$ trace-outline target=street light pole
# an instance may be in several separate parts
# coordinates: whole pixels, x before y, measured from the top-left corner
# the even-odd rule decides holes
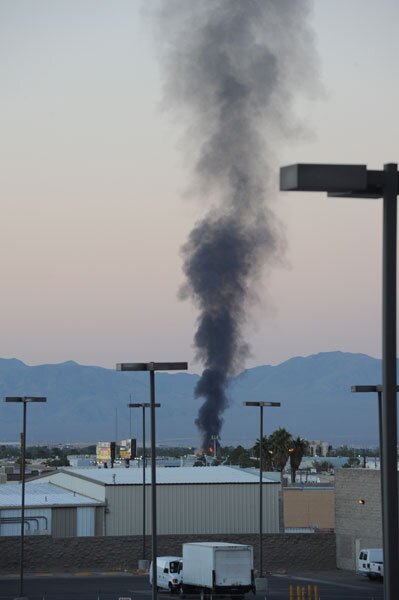
[[[385,506],[384,499],[383,472],[383,465],[384,461],[383,456],[384,449],[382,443],[383,438],[382,423],[383,422],[382,415],[382,405],[383,407],[382,397],[383,385],[355,385],[351,387],[351,391],[355,393],[362,393],[377,392],[378,406],[378,421],[379,443],[380,465],[381,494],[381,507],[382,521],[384,524],[384,509],[385,511],[384,504]],[[396,392],[399,392],[399,387],[397,384],[396,388]],[[396,459],[397,462],[397,456]]]
[[[24,559],[24,539],[25,517],[25,465],[26,443],[26,402],[23,402],[23,431],[21,441],[21,467],[20,467],[22,471],[21,484],[22,485],[21,490],[22,497],[21,498],[21,514],[20,555],[20,588],[19,593],[20,597],[24,597],[23,590]]]
[[[153,591],[155,581],[155,595],[157,588],[157,534],[156,536],[157,528],[156,482],[156,435],[155,404],[155,378],[154,363],[149,363],[150,375],[150,416],[151,438],[151,488],[152,500],[151,504],[152,514],[152,526],[153,530],[152,537],[152,549],[153,571]]]
[[[157,600],[157,524],[156,505],[156,443],[155,420],[155,371],[174,371],[187,370],[188,366],[187,362],[162,362],[160,363],[150,362],[148,363],[119,363],[115,366],[117,371],[149,371],[150,375],[150,411],[151,433],[151,473],[152,477],[151,484],[152,514],[152,600]]]
[[[383,460],[381,469],[382,475],[382,486],[384,558],[384,579],[387,583],[385,590],[387,598],[399,598],[399,587],[398,566],[399,562],[398,517],[398,484],[397,461],[397,396],[396,389],[397,385],[396,318],[396,258],[397,202],[398,180],[397,165],[388,164],[384,169],[385,178],[383,200],[383,337],[383,346],[382,350],[383,364],[382,438]]]
[[[142,469],[142,502],[143,506],[142,517],[142,534],[143,538],[142,543],[143,547],[142,550],[142,564],[139,563],[139,568],[146,568],[146,543],[145,539],[146,533],[146,488],[145,490],[146,482],[146,453],[145,446],[146,442],[145,437],[145,409],[151,407],[150,403],[129,403],[128,406],[130,408],[142,408],[142,440],[143,446]],[[156,403],[155,408],[162,406]]]
[[[2,400],[8,403],[22,403],[23,407],[23,429],[21,437],[21,463],[20,467],[21,471],[21,518],[20,541],[20,566],[19,589],[19,596],[14,600],[23,600],[27,598],[24,595],[24,544],[25,522],[25,466],[26,444],[26,427],[27,403],[41,402],[45,402],[48,400],[44,397],[6,397]]]
[[[280,407],[282,403],[276,402],[243,402],[243,406],[259,407],[260,411],[260,427],[259,450],[259,526],[259,578],[263,578],[263,527],[263,471],[262,467],[263,453],[262,445],[263,439],[263,411],[264,407]]]
[[[383,385],[381,415],[381,435],[382,463],[381,468],[384,565],[384,595],[387,600],[396,600],[399,596],[399,533],[398,512],[399,508],[397,458],[397,429],[396,320],[396,291],[397,201],[399,183],[397,164],[386,164],[383,171],[368,170],[365,165],[340,165],[296,164],[280,169],[280,190],[289,191],[325,191],[330,196],[368,198],[383,198],[383,278],[382,293],[383,297],[382,338]]]
[[[263,545],[262,541],[263,529],[263,465],[262,461],[263,457],[263,412],[264,406],[260,404],[260,449],[259,453],[260,457],[259,472],[259,483],[260,481],[259,490],[259,577],[263,577]]]
[[[146,530],[146,477],[146,460],[145,437],[145,406],[143,403],[142,410],[142,431],[143,453],[143,468],[142,472],[143,482],[143,493],[142,498],[143,508],[142,515],[143,547],[143,560],[146,560],[146,542],[145,538]]]

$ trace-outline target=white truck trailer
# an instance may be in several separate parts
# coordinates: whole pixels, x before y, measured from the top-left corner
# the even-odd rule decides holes
[[[183,581],[181,587],[181,595],[192,594],[200,594],[202,598],[206,595],[217,596],[228,596],[241,600],[244,594],[250,591],[255,592],[253,561],[253,549],[250,545],[216,542],[183,543]]]

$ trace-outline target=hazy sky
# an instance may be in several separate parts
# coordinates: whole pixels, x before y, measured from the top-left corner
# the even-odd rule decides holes
[[[151,20],[141,0],[0,0],[0,332],[0,357],[17,357],[29,364],[61,362],[68,359],[111,367],[119,361],[189,360],[191,370],[201,370],[192,360],[196,313],[191,303],[177,300],[177,292],[183,280],[179,250],[202,210],[198,203],[184,196],[189,182],[190,162],[186,160],[182,139],[183,127],[162,109],[162,82]],[[287,243],[285,263],[262,282],[261,302],[247,323],[247,338],[253,350],[247,366],[280,362],[290,357],[337,349],[380,356],[381,338],[381,201],[329,199],[320,194],[277,194],[277,166],[294,162],[342,162],[366,164],[373,169],[399,160],[398,3],[394,0],[316,0],[312,18],[324,91],[312,99],[298,99],[296,113],[309,133],[275,146],[276,183],[275,209],[285,226]]]

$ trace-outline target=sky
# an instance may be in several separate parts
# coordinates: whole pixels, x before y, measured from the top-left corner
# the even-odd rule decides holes
[[[58,0],[0,0],[0,357],[20,359],[30,365],[71,361],[113,368],[116,362],[188,360],[190,371],[200,372],[201,364],[195,359],[192,341],[196,325],[196,310],[190,302],[177,299],[183,279],[180,250],[195,222],[204,214],[204,207],[187,195],[191,165],[184,148],[182,123],[163,109],[163,74],[158,60],[156,35],[149,9],[152,0]],[[363,163],[376,170],[399,159],[398,78],[399,38],[397,34],[399,4],[393,0],[316,0],[311,20],[319,62],[320,93],[295,99],[295,111],[304,133],[277,143],[274,152],[275,185],[273,207],[284,227],[287,248],[283,262],[261,280],[259,302],[248,316],[245,335],[252,352],[244,368],[262,364],[277,364],[294,356],[336,350],[381,356],[381,201],[328,198],[322,194],[278,193],[278,166],[299,162]]]

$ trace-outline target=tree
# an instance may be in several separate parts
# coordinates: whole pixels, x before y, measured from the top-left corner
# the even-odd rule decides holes
[[[291,441],[291,446],[289,449],[289,453],[291,472],[291,483],[295,483],[296,475],[297,472],[301,463],[302,459],[306,452],[309,446],[308,442],[299,436]]]
[[[272,452],[270,443],[268,437],[263,437],[262,442],[262,471],[273,471],[272,458]],[[256,458],[258,458],[258,465],[259,467],[260,447],[260,441],[258,438],[253,449],[253,453]]]
[[[343,467],[341,468],[355,468],[359,467],[360,463],[360,461],[358,458],[354,457],[349,457],[347,462],[341,466]]]
[[[246,451],[240,455],[238,459],[238,465],[242,468],[247,468],[254,467],[254,461],[251,459],[250,454],[248,451]]]
[[[53,467],[57,467],[70,466],[69,460],[64,457],[60,457],[62,458],[48,459],[44,463],[48,466]]]
[[[277,470],[282,474],[288,460],[289,454],[289,450],[292,444],[292,435],[284,428],[280,428],[273,432],[269,437],[270,450],[272,458],[273,467]]]
[[[327,460],[323,461],[316,461],[316,460],[312,462],[312,466],[316,471],[318,473],[329,471],[334,468],[333,464]]]
[[[238,465],[239,463],[239,457],[243,454],[248,453],[248,452],[243,446],[239,445],[237,447],[231,450],[229,458],[230,458],[230,463],[233,465]]]

